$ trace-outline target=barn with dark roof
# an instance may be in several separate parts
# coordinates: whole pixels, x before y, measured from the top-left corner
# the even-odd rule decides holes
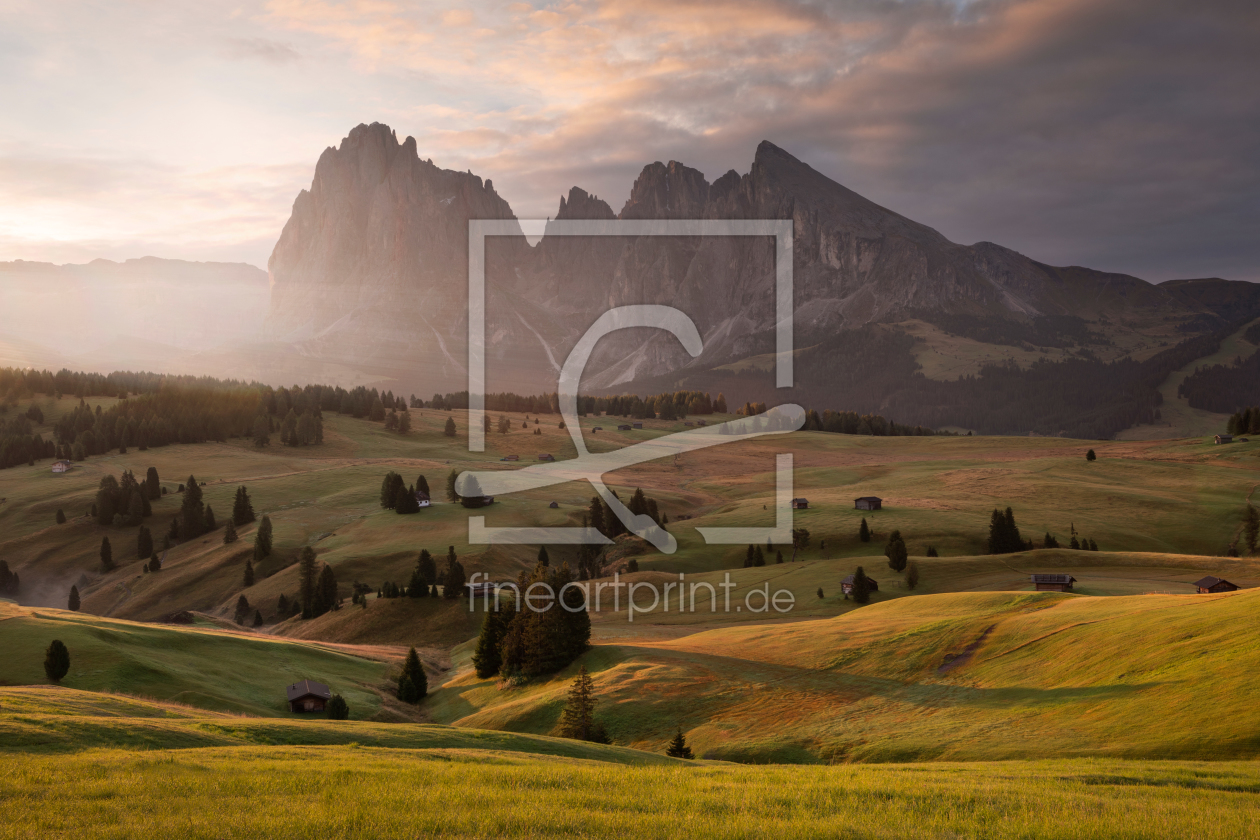
[[[297,683],[289,685],[286,690],[288,704],[291,712],[300,713],[324,711],[332,695],[328,685],[305,679]]]
[[[1203,594],[1237,591],[1240,587],[1226,580],[1213,576],[1207,576],[1194,583],[1198,593]]]

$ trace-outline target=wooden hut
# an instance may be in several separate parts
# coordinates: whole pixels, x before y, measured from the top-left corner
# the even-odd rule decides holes
[[[538,455],[538,461],[547,462],[555,462],[555,457],[551,454],[547,453],[543,453]]]
[[[807,498],[793,498],[790,503],[792,509],[808,509],[809,505]]]
[[[288,704],[292,712],[296,713],[317,712],[325,710],[327,702],[331,699],[332,695],[328,685],[305,679],[297,683],[288,686],[286,691]]]
[[[1214,441],[1216,445],[1231,443],[1233,442],[1233,436],[1226,434],[1219,434],[1215,436]]]
[[[843,594],[848,595],[852,593],[854,582],[854,575],[851,574],[844,577],[841,584]],[[868,587],[869,591],[878,591],[879,587],[877,582],[874,578],[867,577]]]
[[[1031,580],[1036,591],[1057,591],[1062,592],[1071,591],[1076,579],[1068,574],[1056,574],[1031,574]]]
[[[871,496],[865,496],[855,499],[855,509],[869,511],[873,511],[882,509],[882,498]]]
[[[1226,580],[1213,576],[1206,576],[1198,581],[1194,584],[1198,593],[1203,594],[1227,592],[1237,591],[1240,587]]]

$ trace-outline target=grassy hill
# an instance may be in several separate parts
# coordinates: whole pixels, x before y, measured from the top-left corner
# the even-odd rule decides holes
[[[1151,595],[1102,598],[1050,593],[964,593],[893,599],[825,620],[729,627],[670,639],[641,638],[596,647],[582,660],[595,674],[603,720],[617,742],[643,747],[660,742],[680,726],[705,757],[761,762],[968,760],[1093,756],[1160,758],[1250,758],[1260,754],[1260,728],[1245,715],[1224,712],[1250,708],[1260,697],[1260,630],[1251,618],[1260,607],[1260,590],[1222,595]],[[470,726],[542,733],[555,727],[572,670],[552,680],[508,690],[466,672],[437,690],[428,704],[436,719]]]
[[[323,682],[345,697],[357,718],[365,719],[384,714],[378,689],[384,686],[396,651],[345,648],[279,639],[245,632],[235,633],[203,628],[149,625],[51,609],[19,607],[0,600],[0,647],[6,651],[6,665],[0,677],[0,685],[46,685],[42,666],[44,651],[53,638],[62,640],[70,650],[71,669],[60,685],[70,689],[131,694],[217,711],[265,717],[289,716],[285,702],[285,685],[307,677]]]

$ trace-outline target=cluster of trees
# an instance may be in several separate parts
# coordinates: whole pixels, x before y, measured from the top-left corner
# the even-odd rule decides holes
[[[845,598],[851,597],[856,603],[863,604],[868,603],[873,589],[870,578],[865,574],[864,567],[860,566],[854,571],[852,588]]]
[[[134,527],[140,525],[142,520],[152,515],[151,501],[161,497],[161,488],[156,469],[150,466],[144,483],[138,482],[130,471],[124,471],[120,479],[108,474],[100,479],[92,511],[99,525],[106,526],[117,525]]]
[[[18,573],[11,571],[6,560],[0,559],[0,595],[9,596],[16,596],[20,588],[20,579]]]
[[[419,703],[427,694],[427,676],[415,648],[411,647],[408,653],[397,683],[396,698],[403,702],[414,705]]]
[[[776,548],[769,538],[764,549],[759,545],[748,545],[743,565],[745,568],[765,566],[772,556],[776,565],[784,562],[782,551]]]
[[[1260,406],[1254,406],[1245,408],[1233,414],[1229,419],[1227,431],[1231,434],[1239,435],[1254,434],[1260,434]]]
[[[877,414],[861,414],[851,411],[840,411],[824,410],[821,414],[810,408],[806,413],[805,425],[801,428],[807,431],[817,431],[855,435],[884,436],[930,436],[942,433],[920,425],[911,426],[894,423]]]
[[[1219,413],[1238,412],[1239,408],[1255,400],[1260,390],[1260,350],[1245,358],[1237,357],[1229,364],[1219,364],[1201,368],[1185,378],[1178,387],[1178,396],[1186,398],[1191,407]]]
[[[517,592],[505,609],[495,608],[486,614],[473,658],[477,674],[484,679],[497,674],[506,679],[526,679],[559,671],[578,658],[589,647],[590,619],[586,611],[584,594],[575,586],[566,586],[575,580],[566,562],[557,569],[540,561],[527,577],[523,571],[517,580]],[[546,584],[555,597],[542,608],[536,601],[531,607],[522,601],[534,584]]]
[[[1033,549],[1032,541],[1024,541],[1021,536],[1011,508],[1007,507],[1004,512],[995,508],[992,513],[987,548],[989,554],[1000,554],[1013,553]]]
[[[241,625],[245,625],[250,619],[251,610],[253,611],[252,626],[256,628],[263,626],[264,620],[260,610],[251,606],[246,596],[242,593],[238,598],[235,608],[234,615],[234,623]]]
[[[406,597],[411,598],[443,597],[449,599],[456,599],[463,593],[467,578],[463,564],[459,561],[453,546],[449,546],[444,569],[439,573],[435,559],[427,549],[422,549],[406,586],[387,580],[377,590],[378,598],[390,599]],[[357,596],[370,592],[370,587],[356,583],[356,603],[360,602]],[[439,594],[439,584],[443,590]],[[362,602],[366,607],[366,598]]]
[[[311,546],[304,546],[299,554],[299,591],[298,602],[302,619],[311,619],[341,608],[336,577],[332,567],[326,563],[320,564]]]
[[[39,433],[34,432],[31,418],[27,415],[20,415],[8,420],[0,416],[0,469],[25,464],[33,464],[35,460],[54,456],[57,449],[53,441],[45,441]],[[41,419],[33,422],[42,422],[42,412]]]
[[[417,492],[429,497],[431,492],[424,474],[419,475],[415,484],[409,486],[404,483],[402,476],[390,470],[383,479],[380,494],[380,506],[384,509],[391,509],[400,514],[409,514],[416,513],[420,510]]]
[[[615,396],[577,396],[577,411],[581,416],[601,414],[646,419],[658,418],[667,420],[680,419],[687,416],[727,413],[726,398],[721,394],[714,400],[706,391],[680,390],[643,397],[631,394]],[[509,393],[485,394],[485,410],[495,412],[513,412],[531,414],[560,414],[558,393],[544,395],[524,396]],[[437,393],[428,402],[411,395],[410,408],[429,408],[448,411],[469,408],[469,393],[465,391],[443,395]]]

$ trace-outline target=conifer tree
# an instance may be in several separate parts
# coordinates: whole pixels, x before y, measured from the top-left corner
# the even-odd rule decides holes
[[[405,491],[401,476],[390,470],[383,479],[380,494],[380,506],[384,509],[394,509],[401,493]]]
[[[272,537],[273,533],[272,524],[268,516],[264,513],[256,532],[254,546],[254,560],[260,560],[270,555],[272,551],[273,545]]]
[[[146,558],[152,554],[154,546],[151,533],[146,526],[140,525],[137,535],[137,556],[142,559]]]
[[[594,693],[594,684],[584,664],[582,665],[571,686],[561,718],[560,733],[562,737],[585,741],[589,739],[593,729],[595,700]]]
[[[1089,449],[1086,455],[1086,460],[1091,462],[1096,460],[1096,455],[1094,449]]]
[[[456,599],[462,596],[466,581],[465,569],[458,561],[453,545],[448,547],[447,566],[443,578],[443,596],[447,599]]]
[[[63,509],[58,508],[56,515],[56,524],[63,524],[67,521]]]
[[[234,620],[235,624],[243,624],[248,617],[250,608],[248,600],[243,593],[238,598],[235,609]]]
[[[764,554],[760,545],[754,547],[753,567],[763,567],[765,564],[765,559]]]
[[[781,564],[784,562],[783,557],[781,551],[776,550],[775,554],[776,556],[776,564]]]
[[[247,558],[246,561],[243,574],[243,585],[247,588],[255,585],[255,574],[253,564],[251,559]]]
[[[185,487],[180,514],[180,531],[184,540],[193,539],[205,532],[204,513],[204,506],[202,502],[202,491],[194,476],[190,475]]]
[[[80,607],[80,595],[77,586],[72,586],[68,600],[68,609],[71,611],[79,611]]]
[[[871,532],[864,516],[861,520],[858,535],[861,542],[866,543],[871,541]]]
[[[236,542],[238,537],[233,519],[229,519],[226,524],[223,539],[223,544],[230,544]]]
[[[817,592],[817,597],[822,600],[825,596],[822,587],[818,587]]]
[[[443,434],[448,437],[455,437],[457,433],[456,426],[452,417],[448,417],[445,424]]]
[[[262,627],[264,624],[264,620],[260,610],[256,608],[252,626],[255,628]]]
[[[537,558],[537,564],[546,567],[550,565],[549,560],[549,556],[545,546],[540,546]]]
[[[870,585],[869,580],[864,571],[863,567],[859,566],[854,574],[851,594],[854,601],[860,604],[864,604],[869,601],[870,593]]]
[[[687,744],[684,736],[680,728],[674,737],[670,742],[666,751],[666,755],[671,757],[690,760],[694,760],[694,755],[691,749]]]
[[[890,535],[889,540],[884,552],[888,560],[890,568],[899,573],[906,568],[908,552],[899,530],[894,530]]]
[[[146,473],[145,488],[147,492],[147,497],[151,500],[156,500],[160,498],[161,494],[161,486],[158,472],[155,467],[149,467]]]
[[[206,532],[213,531],[217,526],[214,514],[211,505],[205,505],[204,527]]]
[[[432,495],[427,481],[424,475],[422,474],[417,477],[415,487],[416,491],[422,493],[431,499]]]
[[[232,522],[237,526],[243,526],[253,522],[256,518],[252,503],[245,486],[239,486],[233,503]]]
[[[752,568],[755,558],[755,551],[753,545],[750,544],[747,546],[745,559],[743,565],[744,568]]]
[[[330,565],[325,563],[320,572],[316,587],[315,601],[313,607],[314,616],[322,615],[327,612],[339,609],[338,598],[338,588],[335,573]]]
[[[44,668],[47,678],[53,682],[58,682],[65,677],[69,670],[70,664],[69,652],[65,644],[59,640],[53,640],[47,648],[44,663]]]
[[[447,477],[445,495],[448,502],[457,503],[460,501],[460,496],[456,489],[456,483],[458,476],[458,472],[453,468]]]
[[[917,587],[919,580],[919,570],[916,562],[910,562],[906,574],[906,585],[908,589],[912,590]]]
[[[1080,550],[1080,544],[1076,535],[1072,535],[1070,542],[1070,548],[1073,550]]]
[[[409,650],[403,666],[403,670],[399,678],[397,697],[403,702],[415,705],[427,695],[427,677],[422,664],[414,647]]]
[[[103,571],[108,572],[113,570],[115,566],[112,556],[112,549],[108,537],[102,537],[102,542],[100,548],[100,558]]]
[[[507,629],[502,616],[497,609],[491,608],[485,615],[472,659],[477,676],[483,680],[498,674],[502,664],[500,646]]]
[[[156,572],[161,571],[162,565],[161,561],[155,551],[150,557],[149,562],[149,568],[150,572]]]
[[[414,514],[420,511],[418,500],[416,496],[414,487],[402,487],[399,491],[395,498],[395,502],[394,509],[397,514]]]
[[[332,720],[344,720],[348,719],[350,712],[348,704],[340,694],[336,694],[330,700],[326,708],[327,717]]]
[[[317,594],[318,576],[317,559],[314,550],[309,546],[303,546],[299,556],[299,601],[303,620],[313,617]]]

